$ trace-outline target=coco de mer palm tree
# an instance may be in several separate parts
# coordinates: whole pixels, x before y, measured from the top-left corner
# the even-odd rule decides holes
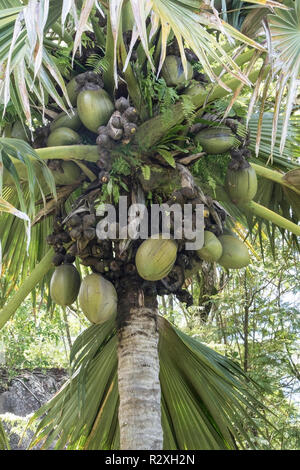
[[[256,412],[257,402],[241,369],[230,361],[177,330],[158,314],[157,296],[172,294],[189,306],[194,302],[187,286],[191,276],[200,269],[203,260],[231,269],[243,269],[251,260],[241,237],[240,223],[253,228],[253,217],[261,217],[293,236],[300,235],[296,208],[299,197],[299,184],[285,180],[277,169],[298,171],[290,138],[282,155],[290,110],[288,105],[284,118],[279,119],[280,98],[286,85],[282,77],[272,121],[282,127],[281,151],[278,155],[278,135],[265,139],[264,130],[270,126],[270,116],[261,110],[258,118],[250,115],[260,97],[260,84],[265,83],[261,102],[265,105],[268,90],[273,79],[264,32],[255,40],[221,20],[217,10],[211,5],[192,1],[164,2],[160,1],[114,0],[107,2],[29,1],[27,5],[11,0],[9,6],[0,1],[3,39],[0,50],[4,79],[1,84],[1,101],[5,117],[2,122],[3,136],[0,140],[4,173],[0,209],[6,212],[1,218],[0,232],[3,256],[3,275],[9,282],[3,298],[17,285],[17,292],[10,296],[0,312],[0,326],[4,325],[29,293],[39,285],[45,295],[51,278],[53,288],[52,300],[66,308],[79,291],[79,303],[92,324],[75,342],[70,358],[74,374],[58,395],[38,411],[36,418],[42,416],[34,442],[44,439],[46,447],[56,440],[56,448],[121,449],[225,449],[254,445],[243,424],[250,416],[244,405]],[[206,236],[202,253],[185,249],[185,240],[177,239],[172,218],[170,222],[173,240],[154,239],[146,240],[120,237],[120,227],[116,227],[116,236],[105,240],[97,238],[99,208],[108,203],[117,208],[119,196],[127,196],[129,204],[163,203],[204,207],[204,229],[217,240],[218,252],[209,245],[210,237]],[[292,7],[276,4],[275,15],[264,9],[264,20],[269,22],[275,39],[289,19],[291,38],[297,23],[285,13]],[[264,193],[266,181],[282,196],[282,187],[289,191],[284,210],[279,215]],[[290,53],[291,60],[286,75],[291,84],[288,104],[295,89],[296,53],[295,47]],[[32,226],[28,254],[24,249],[23,217],[28,228],[28,215]],[[249,112],[234,107],[239,95],[246,97]],[[256,180],[243,185],[245,170],[260,177],[256,191]],[[61,270],[68,295],[55,286]],[[255,145],[258,158],[254,164],[251,149]],[[266,158],[278,166],[265,169]],[[292,6],[298,19],[299,0]],[[231,190],[225,177],[229,165]],[[258,130],[249,134],[246,123]],[[77,270],[81,271],[81,285],[79,290]],[[291,121],[289,129],[292,136],[296,133]],[[218,31],[218,38],[209,32],[211,28]],[[129,213],[128,223],[136,223]]]

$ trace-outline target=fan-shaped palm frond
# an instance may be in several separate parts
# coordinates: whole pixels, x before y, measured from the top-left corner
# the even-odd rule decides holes
[[[269,23],[272,40],[272,51],[274,55],[273,59],[274,61],[273,65],[275,73],[279,73],[279,79],[276,94],[276,100],[273,126],[274,136],[276,135],[277,124],[280,111],[279,104],[284,92],[287,93],[283,125],[281,134],[280,151],[282,153],[287,135],[289,120],[295,100],[297,91],[300,83],[299,79],[300,69],[300,0],[296,0],[287,2],[291,10],[279,10],[275,9],[275,14],[269,16]],[[273,136],[272,147],[274,146],[274,138]]]
[[[262,406],[249,390],[249,382],[240,368],[236,364],[176,329],[163,318],[159,317],[160,340],[159,344],[162,418],[162,424],[164,432],[164,449],[234,449],[236,444],[242,448],[246,445],[255,447],[247,432],[248,426],[257,427],[245,409],[250,409],[253,416],[261,415]],[[71,355],[73,366],[73,376],[56,396],[39,410],[33,419],[43,417],[38,426],[37,433],[32,445],[40,441],[44,441],[43,448],[47,448],[54,442],[56,449],[117,449],[119,445],[117,369],[117,345],[116,330],[112,321],[104,324],[90,327],[76,340]]]
[[[262,121],[265,103],[267,96],[275,95],[275,99],[273,120],[270,157],[272,157],[275,146],[276,136],[280,134],[280,142],[279,151],[282,155],[288,132],[289,121],[293,108],[299,87],[300,57],[300,0],[285,2],[287,9],[274,8],[274,14],[267,15],[264,25],[268,48],[268,56],[271,68],[264,85],[260,105],[260,116],[258,121],[257,136],[256,155],[258,155],[262,128]],[[280,114],[282,110],[283,102],[284,104],[284,113],[281,130],[279,131]],[[260,98],[257,87],[254,91],[254,98],[258,101]],[[249,110],[249,114],[251,113],[252,105]]]
[[[262,166],[255,165],[255,170],[262,169],[258,171],[259,179],[258,189],[255,200],[265,207],[280,215],[288,220],[298,224],[299,220],[300,194],[290,181],[291,187],[285,186],[284,175],[290,170],[299,168],[299,149],[297,143],[299,136],[299,116],[294,116],[289,122],[286,144],[282,154],[280,151],[280,144],[284,123],[283,118],[279,119],[277,124],[278,130],[273,151],[273,157],[271,160],[272,145],[270,137],[272,134],[273,113],[264,113],[261,125],[261,138],[258,157],[251,160],[254,163],[258,162],[261,165],[271,165],[275,171],[270,173]],[[262,228],[266,230],[270,243],[275,253],[275,240],[276,224],[261,217],[246,212],[247,218],[247,223],[251,232],[257,223],[257,233],[262,241]],[[250,135],[250,148],[254,153],[256,146],[256,137],[258,126],[259,116],[253,115],[249,123]],[[287,236],[287,233],[281,228],[282,235]],[[263,245],[261,242],[261,248],[263,252]]]
[[[271,141],[274,113],[270,112],[263,114],[261,126],[259,153],[253,160],[265,165],[271,165],[284,172],[294,168],[300,165],[300,152],[298,143],[300,139],[300,116],[296,115],[290,118],[288,128],[286,139],[286,144],[282,153],[280,150],[280,142],[284,124],[283,117],[280,117],[277,122],[277,133],[274,144],[273,149]],[[250,140],[249,148],[255,156],[256,146],[256,139],[258,131],[259,121],[259,114],[253,114],[249,122]]]
[[[55,30],[60,17],[63,37],[66,20],[73,25],[76,32],[73,47],[73,60],[77,49],[81,47],[82,32],[91,29],[90,21],[95,25],[94,17],[95,7],[102,12],[98,2],[94,0],[86,0],[79,8],[75,1],[46,0],[38,3],[32,0],[25,5],[19,0],[3,2],[0,17],[0,55],[1,71],[4,78],[0,87],[0,99],[5,109],[11,99],[21,118],[22,110],[29,124],[31,121],[31,104],[41,103],[44,111],[46,93],[65,111],[65,103],[60,94],[66,96],[68,106],[71,107],[62,76],[57,66],[55,58],[51,51],[56,43],[52,41],[52,46],[47,43],[49,32]],[[230,41],[249,45],[263,51],[264,47],[219,18],[217,10],[195,0],[156,0],[146,1],[131,0],[133,31],[131,45],[123,68],[126,69],[135,43],[139,39],[148,59],[152,64],[149,47],[151,40],[157,32],[160,36],[160,59],[157,73],[161,69],[166,53],[167,42],[172,35],[176,37],[181,53],[184,69],[186,69],[186,59],[183,46],[189,47],[196,53],[203,68],[213,81],[217,81],[227,90],[227,86],[213,70],[213,65],[218,64],[244,83],[251,84],[237,64],[208,30],[208,28],[218,30]],[[128,1],[120,0],[110,0],[109,7],[112,38],[114,42],[114,53],[111,57],[111,44],[107,44],[106,56],[114,61],[115,82],[117,77],[117,44],[119,40],[125,5],[128,13]],[[283,7],[275,2],[262,0],[253,2],[266,5]],[[146,22],[150,18],[151,28],[147,33]],[[109,6],[104,1],[104,9]],[[62,91],[58,94],[57,87]]]
[[[6,108],[11,99],[22,119],[21,108],[29,124],[31,125],[31,115],[30,104],[35,101],[42,104],[44,110],[45,92],[63,109],[66,110],[64,102],[56,89],[57,84],[68,101],[68,98],[64,81],[52,55],[47,50],[44,44],[44,36],[50,28],[57,20],[61,13],[61,1],[55,0],[38,2],[30,0],[25,6],[22,1],[14,0],[9,3],[1,1],[0,20],[0,53],[1,73],[4,78],[0,85],[0,103]],[[67,101],[70,108],[72,103]]]

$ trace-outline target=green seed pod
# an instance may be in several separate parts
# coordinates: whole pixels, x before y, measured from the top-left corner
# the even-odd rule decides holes
[[[174,240],[161,238],[157,239],[152,238],[144,241],[139,247],[136,254],[135,262],[138,273],[144,280],[155,281],[160,280],[167,276],[173,267],[177,256],[177,244]]]
[[[255,170],[249,164],[249,167],[242,169],[237,170],[229,169],[227,170],[226,183],[226,188],[231,200],[238,205],[242,205],[252,200],[256,194],[257,190],[257,178]]]
[[[52,276],[50,283],[50,294],[53,301],[59,305],[63,306],[67,306],[72,304],[76,299],[78,295],[79,290],[81,281],[80,276],[76,268],[71,264],[62,264],[56,268]]]
[[[218,264],[228,269],[240,269],[247,266],[250,262],[250,258],[248,250],[245,244],[235,236],[227,235],[223,235],[219,237],[219,241],[221,242],[223,250],[222,255],[218,261]]]
[[[197,255],[202,259],[206,261],[213,262],[217,261],[221,256],[223,251],[222,246],[220,242],[216,236],[212,232],[208,231],[204,231],[204,243],[202,248],[198,250],[197,251]]]
[[[82,124],[78,115],[78,112],[76,108],[74,109],[74,113],[73,115],[71,111],[69,111],[70,113],[69,117],[65,112],[60,113],[51,124],[50,126],[51,132],[60,127],[64,127],[77,131],[79,130]]]
[[[195,142],[201,145],[205,152],[212,155],[225,153],[231,149],[235,143],[235,136],[227,126],[220,126],[201,130],[195,137]]]
[[[187,79],[185,76],[183,65],[180,57],[173,55],[168,55],[165,59],[162,69],[162,75],[168,86],[173,86],[184,85],[186,81],[192,80],[193,75],[193,69],[190,63],[187,61]]]
[[[112,283],[99,274],[94,273],[87,276],[81,283],[79,294],[79,303],[83,312],[92,323],[99,324],[104,322],[116,316],[117,310],[117,293]]]
[[[114,111],[114,106],[108,95],[105,90],[100,88],[94,90],[92,89],[84,90],[80,92],[77,98],[77,107],[79,116],[82,122],[86,128],[95,133],[100,126],[106,125],[109,119]]]
[[[73,130],[66,127],[58,127],[60,128],[56,128],[53,132],[51,132],[47,140],[47,145],[48,147],[59,146],[63,146],[74,145],[79,144],[81,140],[79,134]]]

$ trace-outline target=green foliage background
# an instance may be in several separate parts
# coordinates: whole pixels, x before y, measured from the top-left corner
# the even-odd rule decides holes
[[[300,301],[298,283],[294,280],[299,279],[300,269],[298,256],[293,253],[289,246],[282,246],[281,238],[277,237],[276,241],[277,249],[275,259],[272,255],[270,248],[266,248],[264,262],[257,245],[253,242],[252,264],[244,270],[231,270],[229,274],[223,271],[215,272],[215,281],[212,294],[208,295],[203,284],[203,275],[196,276],[188,289],[193,293],[196,305],[187,308],[170,296],[162,301],[161,310],[171,322],[210,347],[239,363],[242,368],[263,388],[262,401],[268,409],[266,416],[275,428],[259,422],[260,428],[264,431],[266,438],[256,437],[259,449],[300,449],[299,414],[300,396],[299,379],[299,332],[300,324],[299,311]],[[208,316],[205,320],[201,313],[209,305],[210,311]]]

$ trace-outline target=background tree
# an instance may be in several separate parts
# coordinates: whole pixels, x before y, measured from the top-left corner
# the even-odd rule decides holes
[[[196,276],[193,283],[187,288],[194,291],[195,306],[187,308],[175,300],[173,311],[166,309],[166,318],[174,324],[206,344],[238,362],[252,379],[261,385],[263,390],[262,402],[267,405],[268,411],[265,411],[274,428],[267,424],[264,437],[255,437],[260,449],[295,449],[299,448],[298,415],[299,372],[298,363],[298,340],[299,320],[296,312],[299,301],[298,288],[295,284],[299,263],[298,258],[287,243],[282,246],[282,237],[276,236],[277,249],[275,258],[269,246],[265,246],[264,261],[256,250],[256,262],[244,270],[233,271],[225,277],[223,272],[217,269],[214,278],[214,294],[211,290],[205,291]],[[254,241],[253,247],[259,248]],[[264,423],[260,422],[260,426],[264,427]]]
[[[5,277],[3,298],[22,280],[19,290],[8,301],[0,313],[0,326],[4,325],[24,299],[38,285],[45,294],[52,264],[80,262],[113,283],[118,295],[118,328],[112,320],[88,329],[75,344],[71,355],[75,376],[51,404],[46,417],[41,421],[39,438],[47,436],[47,445],[59,435],[58,447],[116,448],[121,441],[121,448],[231,448],[247,439],[242,423],[245,416],[251,418],[242,405],[245,399],[254,412],[257,403],[245,386],[247,378],[236,365],[172,328],[169,323],[157,316],[157,295],[173,291],[182,302],[193,302],[182,285],[201,265],[196,253],[179,252],[173,269],[155,282],[145,282],[137,274],[133,260],[141,242],[134,240],[100,243],[100,254],[95,252],[96,208],[104,202],[117,203],[120,195],[127,194],[132,202],[202,202],[207,210],[206,230],[220,236],[226,225],[244,238],[243,226],[251,229],[258,219],[258,235],[263,236],[261,218],[266,219],[270,243],[274,242],[274,226],[280,226],[285,237],[298,236],[299,170],[294,162],[292,140],[297,131],[289,120],[297,87],[299,47],[293,43],[299,22],[299,1],[286,5],[276,4],[275,16],[264,8],[265,30],[258,24],[246,35],[220,19],[215,7],[194,1],[160,2],[112,1],[52,2],[11,1],[1,11],[2,27],[1,60],[4,79],[1,85],[4,136],[1,140],[4,174],[0,206],[8,213],[1,218],[0,229]],[[233,170],[248,168],[249,146],[255,146],[258,159],[251,164],[260,178],[256,201],[248,200],[241,206],[233,203],[224,189],[225,175],[229,161]],[[201,141],[193,137],[207,127],[217,130],[218,138],[231,140],[231,153],[210,157],[217,149],[204,152],[207,136]],[[11,217],[11,213],[33,219],[29,255],[24,250],[21,220]],[[82,406],[78,417],[74,385],[80,390]],[[289,36],[286,44],[278,40],[288,24]],[[261,104],[259,116],[250,118],[257,101]],[[287,175],[265,167],[271,161]],[[256,129],[257,140],[247,134],[247,122],[250,129]],[[17,117],[29,125],[29,130],[16,125]],[[279,112],[283,99],[286,111],[280,119]],[[271,123],[273,135],[271,140],[265,136]],[[274,57],[267,52],[271,45],[279,55]],[[76,104],[78,116],[68,109]],[[21,141],[15,137],[31,141],[32,147]],[[286,68],[276,67],[285,58]],[[64,414],[56,413],[64,402]],[[252,97],[248,87],[255,83]],[[58,116],[60,108],[69,115]],[[220,120],[225,126],[220,136]],[[116,350],[118,336],[118,375]],[[51,248],[47,253],[46,235]],[[217,38],[209,30],[218,30]],[[273,88],[279,75],[279,86]],[[258,34],[258,42],[250,37]]]

